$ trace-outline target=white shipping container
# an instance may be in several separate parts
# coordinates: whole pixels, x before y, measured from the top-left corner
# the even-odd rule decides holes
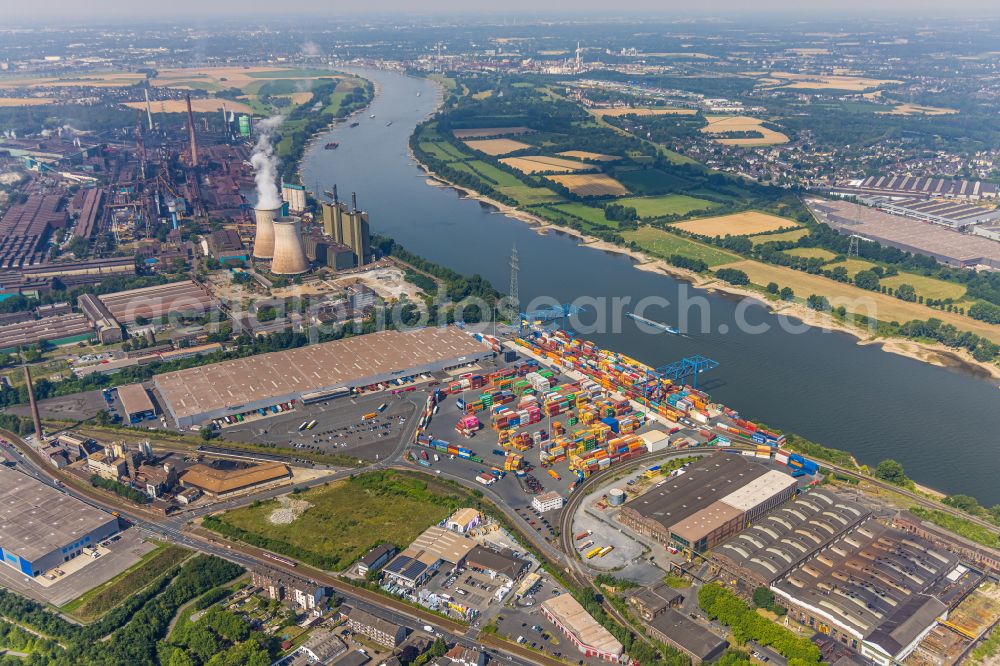
[[[787,465],[789,458],[789,453],[781,451],[776,451],[774,458],[775,462]]]
[[[704,424],[708,424],[708,418],[703,414],[697,411],[692,411],[688,414],[692,419],[700,423]]]
[[[669,447],[669,437],[663,437],[651,442],[647,442],[646,446],[648,451],[652,453],[658,452],[665,449]]]

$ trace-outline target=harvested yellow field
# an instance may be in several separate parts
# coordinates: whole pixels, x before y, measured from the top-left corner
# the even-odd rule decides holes
[[[995,343],[1000,343],[1000,327],[977,321],[965,316],[933,309],[918,303],[909,303],[887,295],[862,289],[846,283],[841,283],[819,275],[814,275],[784,267],[765,264],[750,259],[713,268],[733,268],[745,272],[754,285],[765,286],[771,282],[792,288],[797,297],[804,298],[812,294],[825,295],[834,307],[843,305],[849,312],[882,320],[903,322],[918,319],[924,320],[934,317],[961,330],[969,331],[988,338]]]
[[[886,115],[929,115],[931,116],[956,114],[959,110],[941,107],[934,107],[905,103],[895,106],[892,110],[879,112],[879,114]]]
[[[503,158],[501,162],[523,173],[532,174],[546,172],[571,172],[583,169],[587,166],[576,161],[543,156],[527,156],[525,157]]]
[[[831,75],[815,75],[784,72],[770,72],[769,77],[783,81],[783,88],[804,89],[832,89],[856,92],[862,92],[866,90],[891,84],[899,84],[899,80],[886,80],[857,76]]]
[[[529,144],[510,139],[486,139],[482,140],[472,140],[463,142],[469,147],[487,154],[493,156],[506,154],[531,147]]]
[[[837,255],[832,251],[821,248],[800,247],[802,248],[794,248],[784,251],[784,254],[800,257],[820,259],[824,261],[832,261]]]
[[[577,150],[572,150],[559,153],[562,156],[584,160],[601,161],[614,161],[622,159],[618,156]]]
[[[61,87],[82,86],[105,87],[128,86],[146,78],[144,74],[127,72],[96,72],[69,75],[62,77],[22,77],[0,78],[0,88],[39,87]]]
[[[296,92],[277,96],[280,97],[291,100],[292,104],[299,105],[307,102],[312,99],[313,93],[308,91],[303,92]]]
[[[154,86],[169,87],[187,87],[184,82],[197,82],[221,88],[243,88],[255,82],[263,82],[288,78],[288,74],[296,72],[294,79],[336,78],[332,72],[319,75],[312,75],[308,72],[295,70],[291,68],[271,67],[218,67],[196,68],[179,68],[159,70],[157,76],[151,81]],[[273,76],[266,75],[273,72]]]
[[[763,146],[787,143],[789,139],[785,134],[761,126],[762,120],[746,116],[705,116],[709,124],[700,131],[707,134],[720,134],[728,132],[758,132],[763,135],[758,138],[728,138],[722,137],[712,139],[716,142],[723,145],[752,146]]]
[[[525,134],[532,131],[529,127],[518,126],[516,127],[495,127],[458,130],[453,130],[453,135],[460,140],[499,136],[508,136]]]
[[[739,236],[759,234],[797,227],[801,226],[794,221],[769,214],[755,211],[747,211],[733,214],[690,220],[671,225],[687,232],[708,237],[722,237],[726,235]]]
[[[51,98],[29,97],[12,97],[8,98],[0,98],[0,107],[12,107],[35,106],[50,104],[54,102],[55,100]]]
[[[578,174],[574,175],[549,176],[548,179],[564,186],[577,196],[591,196],[624,195],[630,193],[621,183],[605,174]]]
[[[252,113],[252,109],[246,104],[232,100],[216,99],[191,99],[192,112],[201,113],[208,113],[220,111],[224,104],[227,110],[247,114]],[[160,101],[151,101],[150,106],[153,113],[186,113],[186,100],[162,100]],[[130,108],[144,110],[146,102],[129,102],[123,104]]]
[[[599,117],[606,117],[604,116],[616,117],[628,115],[644,116],[667,115],[694,115],[698,112],[693,109],[658,107],[616,107],[614,108],[607,108],[589,109],[592,114]]]
[[[493,95],[493,90],[485,90],[472,95],[473,99],[480,100],[487,99]]]

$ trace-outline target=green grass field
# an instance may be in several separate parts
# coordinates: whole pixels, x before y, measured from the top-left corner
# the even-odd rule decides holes
[[[616,222],[607,220],[602,208],[597,208],[580,203],[573,202],[548,207],[550,208],[580,218],[593,225],[609,227],[618,227]]]
[[[246,76],[250,78],[282,79],[286,78],[321,77],[327,76],[332,77],[336,75],[329,70],[301,68],[299,69],[275,70],[271,71],[245,72]]]
[[[502,193],[515,199],[520,206],[531,206],[540,204],[557,203],[564,200],[559,194],[548,188],[533,187],[528,185],[520,184],[515,186],[508,186],[496,188]]]
[[[683,189],[692,185],[690,180],[656,169],[649,169],[629,170],[621,169],[614,172],[614,177],[631,191],[640,194],[646,195],[663,194]]]
[[[622,234],[626,241],[634,242],[642,249],[652,254],[665,258],[675,254],[694,259],[700,259],[711,267],[739,261],[741,257],[723,250],[682,237],[662,230],[647,226],[644,226],[635,231],[627,231]]]
[[[768,234],[764,234],[750,237],[752,242],[755,247],[762,244],[770,242],[794,242],[809,233],[808,229],[802,228],[787,231]]]
[[[655,218],[670,215],[685,215],[697,211],[708,211],[719,206],[716,203],[680,194],[648,197],[635,197],[616,200],[615,203],[625,206],[635,208],[640,218]]]
[[[501,170],[481,160],[472,160],[467,164],[481,175],[493,180],[497,187],[513,187],[525,185],[518,178],[511,174]]]
[[[336,114],[339,110],[344,100],[347,96],[349,91],[335,91],[330,96],[328,105],[324,109],[325,112],[331,114]]]
[[[811,248],[804,247],[800,248],[794,248],[783,252],[786,254],[799,257],[823,259],[825,261],[830,261],[836,258],[836,253],[822,248]]]
[[[965,296],[966,289],[963,285],[929,277],[908,273],[899,273],[901,274],[880,280],[880,284],[896,290],[900,284],[908,284],[914,287],[917,294],[927,299],[944,299],[949,298],[958,301]]]
[[[848,274],[852,279],[859,271],[868,270],[877,265],[875,263],[855,258],[849,258],[843,260],[829,263],[824,266],[824,270],[831,270],[837,267],[846,267]]]
[[[450,161],[455,159],[452,155],[442,149],[440,142],[421,141],[418,145],[420,149],[432,155],[436,158],[445,161]]]
[[[331,570],[343,570],[370,548],[384,541],[403,548],[425,529],[448,516],[462,501],[456,493],[414,475],[387,471],[359,475],[349,479],[296,494],[294,499],[308,501],[312,505],[290,524],[274,525],[269,520],[269,515],[280,505],[276,499],[229,511],[220,516],[222,523],[263,539],[260,544],[268,549],[298,558]]]
[[[156,549],[148,553],[137,563],[117,576],[99,586],[92,589],[61,607],[60,611],[70,615],[85,623],[94,621],[121,603],[131,595],[141,590],[159,578],[170,569],[192,555],[192,551],[176,546],[160,544]]]

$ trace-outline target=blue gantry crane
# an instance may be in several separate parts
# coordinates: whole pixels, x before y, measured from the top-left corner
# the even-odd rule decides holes
[[[526,326],[530,326],[534,322],[540,322],[544,325],[549,322],[552,322],[575,315],[582,311],[582,308],[572,304],[559,304],[547,308],[536,310],[532,310],[520,313],[519,318],[519,335],[522,337]]]
[[[688,384],[693,388],[697,388],[697,380],[700,373],[719,367],[720,363],[701,355],[694,355],[666,365],[647,370],[644,388],[644,396],[648,405],[650,401],[658,402],[664,398],[663,383],[668,381],[677,386]]]

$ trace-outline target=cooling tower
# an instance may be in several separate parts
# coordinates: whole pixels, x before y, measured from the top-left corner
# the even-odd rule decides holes
[[[260,259],[271,259],[274,255],[275,238],[274,231],[273,222],[280,214],[280,207],[273,209],[266,209],[258,208],[254,210],[256,225],[254,239],[253,257]]]
[[[301,221],[299,217],[291,216],[275,217],[273,222],[274,250],[271,268],[271,272],[278,275],[292,275],[304,273],[309,269],[309,263],[306,255],[301,233]]]

